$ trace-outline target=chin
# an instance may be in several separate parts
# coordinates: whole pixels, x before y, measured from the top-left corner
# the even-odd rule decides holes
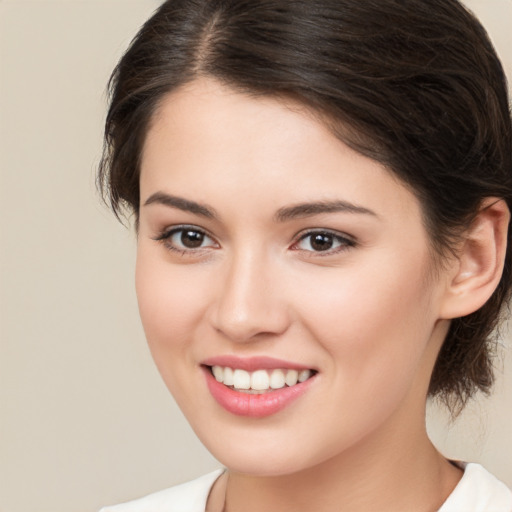
[[[253,476],[264,477],[272,477],[289,475],[298,472],[307,468],[309,466],[302,466],[301,461],[294,460],[276,455],[271,456],[267,453],[260,452],[259,454],[254,452],[250,454],[244,453],[236,453],[233,451],[228,452],[224,451],[224,453],[219,453],[218,456],[212,452],[221,463],[228,469],[234,472]]]
[[[231,471],[254,476],[267,477],[283,476],[292,474],[313,467],[324,459],[312,445],[309,451],[301,440],[293,439],[288,429],[283,429],[277,433],[272,429],[261,428],[258,432],[255,428],[251,433],[246,430],[235,433],[231,432],[224,435],[211,435],[196,431],[201,441],[210,452],[220,463]],[[324,454],[326,459],[333,454]]]

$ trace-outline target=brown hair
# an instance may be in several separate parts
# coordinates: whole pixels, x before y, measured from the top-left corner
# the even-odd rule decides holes
[[[148,126],[164,95],[200,76],[210,76],[229,86],[251,94],[293,97],[328,119],[329,125],[346,144],[385,165],[409,187],[422,203],[424,219],[435,253],[441,256],[451,251],[457,236],[469,226],[485,197],[502,197],[512,210],[512,130],[504,71],[480,22],[456,0],[174,0],[165,2],[144,25],[113,72],[110,83],[110,106],[106,122],[104,153],[99,172],[100,187],[118,217],[126,207],[138,217],[140,159]],[[512,253],[508,246],[503,276],[494,294],[482,308],[471,315],[453,320],[433,371],[428,394],[441,397],[449,406],[462,406],[477,389],[488,393],[493,381],[493,342],[491,336],[510,293]]]

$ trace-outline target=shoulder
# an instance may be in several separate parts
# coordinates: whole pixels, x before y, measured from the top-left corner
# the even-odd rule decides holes
[[[220,469],[213,472],[188,482],[157,492],[136,500],[121,504],[103,508],[99,512],[157,512],[165,510],[165,512],[204,512],[205,510],[208,495],[214,483],[224,471]]]
[[[458,485],[438,512],[459,512],[462,510],[469,512],[512,512],[512,491],[502,482],[495,477],[480,465],[474,463],[462,464],[464,470],[464,474]]]

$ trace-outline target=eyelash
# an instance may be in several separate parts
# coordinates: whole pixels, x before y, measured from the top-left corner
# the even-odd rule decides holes
[[[352,238],[334,231],[323,229],[311,229],[296,236],[296,240],[290,247],[291,250],[308,253],[308,257],[325,257],[340,253],[356,246],[356,242]],[[177,253],[183,256],[197,256],[200,251],[214,246],[219,247],[212,236],[207,233],[204,229],[191,225],[175,226],[160,233],[154,240],[162,243],[166,249]],[[182,233],[182,237],[185,231],[198,234],[202,237],[201,244],[206,237],[214,243],[205,247],[189,248],[178,248],[171,241],[173,236]],[[324,251],[317,251],[298,248],[300,243],[315,235],[331,237],[334,243],[340,244],[333,249],[327,249]]]
[[[171,243],[172,237],[177,234],[186,232],[187,231],[191,233],[196,233],[202,236],[203,238],[207,238],[213,241],[214,240],[205,230],[192,225],[182,225],[178,226],[175,226],[169,229],[162,231],[154,240],[162,243],[166,249],[179,254],[182,256],[193,256],[198,254],[198,252],[211,246],[192,248],[186,248],[180,249]]]
[[[356,246],[355,240],[347,236],[334,231],[323,229],[311,229],[299,235],[298,240],[291,245],[291,249],[301,251],[305,253],[309,253],[308,256],[313,257],[326,257],[338,254]],[[339,244],[336,248],[323,251],[317,251],[302,249],[298,248],[298,245],[306,239],[317,235],[331,237],[333,241]]]

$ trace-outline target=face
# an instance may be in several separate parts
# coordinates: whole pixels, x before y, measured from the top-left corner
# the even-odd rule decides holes
[[[443,279],[432,271],[429,245],[417,198],[379,164],[350,150],[303,108],[291,102],[268,98],[252,98],[208,80],[197,81],[166,97],[149,130],[142,159],[140,220],[136,280],[141,317],[152,354],[164,381],[202,442],[227,467],[252,474],[284,474],[309,468],[336,457],[341,458],[378,442],[387,447],[391,436],[404,436],[423,426],[423,412],[430,373],[446,328],[438,318],[443,295]]]

